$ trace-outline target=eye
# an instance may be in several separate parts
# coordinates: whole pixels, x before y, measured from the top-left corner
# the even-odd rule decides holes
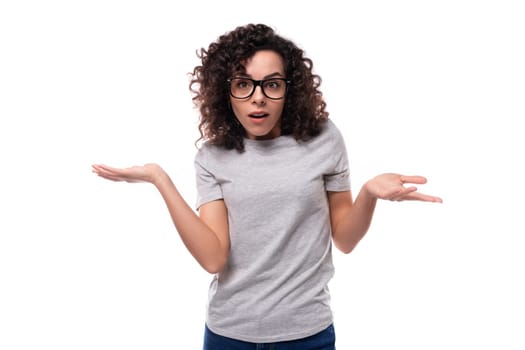
[[[234,83],[236,88],[242,89],[246,89],[251,87],[252,84],[251,81],[243,79],[235,79],[235,81]]]
[[[264,87],[270,89],[277,89],[281,88],[282,84],[283,84],[281,80],[269,80],[264,83]]]

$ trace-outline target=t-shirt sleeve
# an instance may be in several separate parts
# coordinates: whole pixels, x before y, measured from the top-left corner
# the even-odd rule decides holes
[[[197,196],[196,205],[197,210],[205,203],[215,200],[222,199],[223,197],[221,186],[207,164],[206,160],[208,151],[203,146],[197,153],[195,157],[194,163],[196,175]]]
[[[329,135],[332,140],[331,159],[331,171],[324,176],[326,191],[331,191],[338,192],[351,190],[349,165],[346,146],[342,135],[335,125],[329,121],[329,128],[331,129]]]

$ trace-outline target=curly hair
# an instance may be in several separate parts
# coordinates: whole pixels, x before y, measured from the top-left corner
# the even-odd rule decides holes
[[[202,64],[195,67],[191,74],[190,90],[194,95],[192,99],[196,108],[200,110],[200,121],[199,125],[200,137],[197,142],[203,140],[230,149],[244,151],[244,141],[245,133],[244,129],[237,120],[230,106],[227,79],[235,73],[246,72],[243,63],[258,51],[263,49],[275,51],[283,57],[285,64],[285,75],[291,82],[288,88],[281,120],[281,135],[292,135],[297,141],[305,141],[319,134],[323,123],[328,119],[328,114],[325,110],[326,104],[319,89],[321,82],[321,77],[313,73],[313,65],[312,60],[304,56],[304,51],[291,41],[276,34],[273,29],[263,24],[249,24],[238,28],[221,36],[206,49],[202,48],[196,52]]]

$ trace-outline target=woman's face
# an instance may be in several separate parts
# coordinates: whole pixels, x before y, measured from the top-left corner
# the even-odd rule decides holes
[[[230,96],[230,101],[234,114],[245,130],[246,134],[249,139],[271,139],[281,135],[281,117],[285,101],[285,97],[278,99],[271,99],[264,94],[261,86],[256,86],[251,96],[241,99]],[[247,78],[255,80],[261,80],[275,78],[285,78],[284,62],[282,57],[276,52],[269,50],[262,50],[257,52],[245,62],[245,73],[240,75],[236,75],[232,78]],[[282,89],[286,90],[286,86],[284,81],[276,79],[277,80],[267,82],[264,86],[266,94],[272,97],[276,96],[280,96]],[[235,80],[231,81],[231,88],[249,92],[251,82],[248,80]]]

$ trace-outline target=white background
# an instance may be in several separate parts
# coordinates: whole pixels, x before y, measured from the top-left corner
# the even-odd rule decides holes
[[[305,49],[321,77],[330,115],[345,136],[350,157],[354,194],[368,178],[384,171],[426,175],[429,181],[420,191],[441,196],[444,204],[380,202],[370,232],[350,256],[335,252],[336,275],[331,284],[338,349],[525,349],[525,341],[523,185],[523,131],[525,84],[525,12],[517,6],[520,1],[352,1],[340,6],[327,1],[205,1],[184,3],[172,1],[10,1],[0,3],[0,349],[197,349],[201,348],[207,287],[211,277],[199,267],[182,244],[161,199],[150,184],[107,183],[90,172],[93,162],[122,166],[158,161],[168,172],[190,204],[195,200],[193,163],[198,115],[192,104],[187,75],[199,62],[194,52],[237,26],[252,22],[264,22]]]

